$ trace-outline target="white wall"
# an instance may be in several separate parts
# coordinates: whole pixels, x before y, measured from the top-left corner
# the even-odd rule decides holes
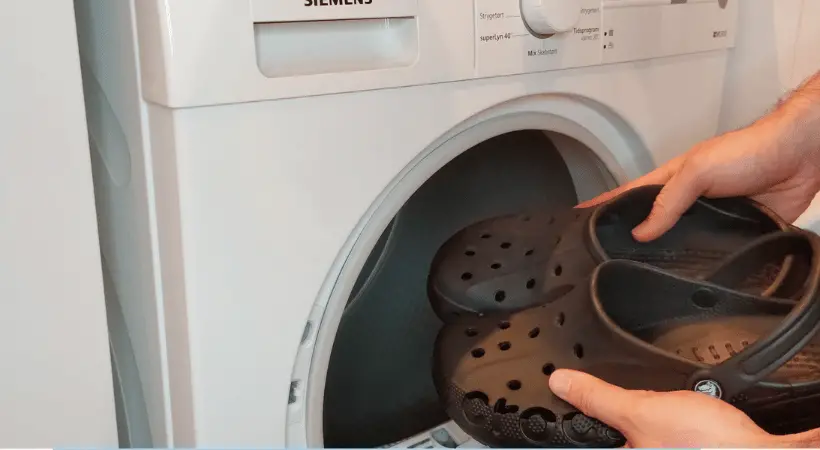
[[[765,113],[783,96],[809,76],[820,69],[820,16],[820,0],[734,0],[740,2],[737,46],[730,54],[719,132],[724,132],[747,125]],[[796,223],[820,233],[820,196],[806,213]]]
[[[117,445],[113,393],[87,137],[85,123],[72,0],[0,0],[0,447],[112,447]]]
[[[738,34],[735,48],[730,53],[720,131],[726,131],[744,126],[751,122],[763,114],[784,94],[793,86],[793,75],[795,47],[799,32],[798,28],[803,0],[735,0],[740,2]]]
[[[820,20],[820,0],[802,0],[802,12],[798,26],[799,30],[795,45],[794,58],[791,76],[791,86],[795,86],[820,69]],[[820,234],[820,196],[818,196],[803,216],[798,220],[797,225],[811,229]]]

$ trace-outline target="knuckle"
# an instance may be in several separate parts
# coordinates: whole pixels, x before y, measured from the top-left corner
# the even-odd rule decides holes
[[[665,191],[661,191],[654,201],[652,211],[655,214],[662,214],[668,212],[669,207],[668,206],[668,192],[664,190]]]
[[[573,383],[569,385],[569,397],[575,399],[575,405],[579,410],[588,415],[592,415],[595,398],[594,393],[589,389],[584,388]]]
[[[664,190],[658,195],[653,204],[652,209],[650,213],[650,219],[654,221],[661,220],[666,218],[673,212],[668,199],[668,192]]]
[[[709,171],[711,165],[707,157],[696,157],[688,158],[681,167],[680,173],[684,175],[690,187],[696,188],[701,185]]]

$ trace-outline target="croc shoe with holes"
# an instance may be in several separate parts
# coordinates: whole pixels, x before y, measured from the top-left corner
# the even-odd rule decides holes
[[[820,278],[820,245],[816,235],[788,227],[753,203],[736,200],[697,206],[718,212],[711,220],[747,224],[737,232],[736,250],[721,259],[702,258],[697,271],[679,263],[659,264],[654,251],[644,253],[627,235],[648,210],[628,200],[630,195],[652,193],[648,188],[582,213],[579,220],[568,225],[548,262],[542,296],[535,306],[515,312],[499,311],[463,317],[443,328],[436,341],[434,380],[450,417],[474,438],[489,446],[588,447],[612,447],[624,444],[620,433],[574,409],[548,391],[548,376],[558,367],[585,371],[624,388],[664,391],[690,389],[732,402],[770,432],[788,433],[820,426],[820,411],[815,407],[820,394],[820,340],[815,336],[820,324],[818,285]],[[680,239],[693,234],[709,238],[717,226],[708,223],[705,232],[693,224]],[[630,255],[634,259],[612,259],[611,254]]]
[[[488,446],[613,447],[625,444],[617,430],[586,416],[548,391],[548,377],[557,368],[578,369],[625,388],[661,391],[692,390],[729,401],[751,414],[776,416],[775,422],[761,425],[791,431],[778,412],[786,412],[808,420],[798,426],[816,426],[819,413],[815,403],[820,390],[820,338],[816,334],[820,326],[820,239],[815,235],[797,230],[764,235],[738,251],[706,280],[693,279],[637,261],[611,260],[598,265],[589,276],[544,304],[517,312],[464,318],[443,328],[436,341],[434,379],[449,416],[474,438]],[[809,270],[783,284],[792,287],[797,300],[760,296],[727,287],[755,272],[761,266],[790,256],[806,261]]]
[[[428,293],[433,309],[444,322],[451,322],[462,316],[504,311],[514,312],[546,301],[568,287],[550,282],[554,276],[568,278],[588,275],[598,263],[611,259],[627,259],[644,262],[681,275],[703,277],[715,269],[724,257],[756,238],[775,231],[786,231],[790,226],[764,207],[748,199],[698,200],[673,229],[652,243],[638,244],[632,238],[630,230],[646,217],[661,186],[648,186],[632,190],[605,204],[593,208],[565,210],[555,214],[543,212],[507,216],[486,220],[465,228],[448,240],[439,250],[434,258],[428,279]],[[772,294],[780,282],[781,268],[777,261],[743,281],[743,289]]]

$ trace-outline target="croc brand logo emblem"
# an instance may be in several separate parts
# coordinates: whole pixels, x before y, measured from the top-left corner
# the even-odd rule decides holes
[[[706,379],[707,380],[702,380],[696,383],[693,389],[696,392],[702,393],[718,399],[722,399],[722,389],[718,383],[714,380]]]

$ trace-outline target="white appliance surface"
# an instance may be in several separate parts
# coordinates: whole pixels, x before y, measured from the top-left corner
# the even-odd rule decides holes
[[[102,250],[130,336],[154,446],[237,447],[320,446],[328,443],[328,406],[334,385],[356,382],[357,374],[328,379],[335,337],[350,333],[350,316],[369,306],[347,301],[376,281],[357,288],[359,274],[379,274],[380,262],[371,267],[368,256],[395,220],[400,222],[419,193],[480,148],[500,162],[522,152],[513,147],[482,145],[502,136],[523,137],[522,130],[543,130],[547,147],[560,154],[579,200],[644,173],[719,131],[728,54],[735,45],[739,0],[577,0],[545,3],[514,0],[135,0],[128,2],[77,0],[79,34],[100,221]],[[447,425],[428,434],[397,436],[395,442],[438,442],[443,429],[460,444],[465,440]],[[435,330],[416,328],[409,317],[398,340],[426,342]],[[387,340],[377,333],[391,311],[363,322],[375,342]],[[363,362],[401,360],[403,352],[386,350]],[[375,387],[361,391],[361,403],[388,399]],[[426,299],[419,299],[418,308],[396,303],[402,314],[419,314]],[[352,429],[364,433],[378,427],[364,421]],[[396,389],[407,393],[418,387],[407,384]],[[431,203],[447,196],[429,195]]]
[[[103,290],[88,141],[83,104],[74,14],[71,1],[5,0],[0,3],[0,145],[0,355],[3,359],[0,374],[0,446],[9,448],[112,447],[118,444]]]

